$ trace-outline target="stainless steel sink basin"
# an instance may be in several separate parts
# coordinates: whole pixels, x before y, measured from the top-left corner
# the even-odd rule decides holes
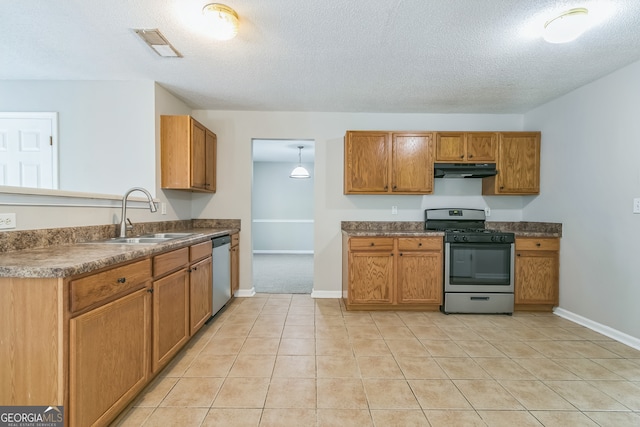
[[[129,237],[125,238],[119,237],[101,241],[97,243],[120,244],[155,244],[165,242],[174,239],[172,238],[143,237]]]
[[[156,244],[191,236],[197,233],[181,233],[177,232],[173,233],[169,232],[170,233],[157,233],[149,234],[133,237],[120,237],[94,242],[87,242],[90,243],[124,244]]]
[[[142,238],[152,238],[171,239],[175,239],[187,237],[188,237],[193,235],[197,233],[187,233],[173,232],[170,232],[166,233],[162,233],[148,234],[140,236]]]

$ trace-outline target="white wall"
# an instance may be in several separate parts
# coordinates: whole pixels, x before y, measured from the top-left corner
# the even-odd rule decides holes
[[[265,253],[313,253],[314,186],[314,172],[312,163],[303,163],[304,167],[310,172],[311,177],[307,179],[290,179],[289,175],[298,162],[253,162],[252,225],[253,251]]]
[[[197,110],[192,113],[196,119],[215,132],[218,138],[218,159],[217,192],[213,198],[194,193],[192,211],[193,218],[239,218],[242,222],[240,265],[240,287],[244,290],[251,290],[251,243],[252,139],[304,139],[315,140],[315,188],[314,296],[338,296],[341,288],[341,239],[340,222],[344,220],[422,221],[425,207],[462,206],[497,206],[492,219],[520,219],[524,201],[522,197],[482,198],[480,181],[460,180],[437,181],[435,196],[344,196],[343,191],[343,138],[346,130],[368,129],[413,130],[522,130],[522,115],[462,115],[270,112],[253,112]],[[399,215],[390,215],[392,205],[398,206]]]
[[[154,81],[0,81],[0,111],[29,112],[33,111],[58,112],[59,127],[59,183],[62,190],[92,193],[122,194],[131,186],[143,186],[155,193],[155,164],[153,156],[148,155],[154,150]]]
[[[524,220],[550,220],[564,223],[561,249],[560,308],[640,339],[640,257],[640,215],[632,213],[632,199],[640,195],[640,62],[636,62],[588,85],[527,113],[524,119],[526,128],[542,130],[541,177],[541,195],[524,207],[523,216]]]
[[[105,193],[121,197],[129,187],[144,186],[161,202],[167,203],[167,216],[149,212],[147,208],[137,209],[134,204],[127,213],[133,222],[165,221],[191,218],[191,192],[160,191],[160,176],[154,172],[160,168],[159,118],[160,114],[189,114],[190,110],[183,102],[152,81],[129,82],[125,81],[101,82],[84,81],[80,82],[0,81],[0,109],[7,111],[58,111],[61,146],[67,149],[60,170],[67,180],[74,175],[75,191],[85,191],[89,197],[95,193]],[[110,224],[120,222],[120,208],[56,206],[39,205],[45,198],[36,196],[30,198],[36,206],[16,206],[4,204],[11,194],[3,193],[0,186],[0,212],[16,213],[18,230]],[[73,197],[65,198],[54,196],[46,199],[66,204],[93,204],[92,200]],[[142,193],[133,193],[132,198],[143,197]],[[108,181],[116,186],[102,187]],[[54,191],[50,194],[68,194]]]

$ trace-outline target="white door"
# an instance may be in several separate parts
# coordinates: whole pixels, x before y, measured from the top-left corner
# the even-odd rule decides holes
[[[58,189],[57,158],[57,113],[0,113],[0,185],[20,187]]]

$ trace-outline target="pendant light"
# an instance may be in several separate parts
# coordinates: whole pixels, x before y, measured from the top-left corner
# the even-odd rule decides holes
[[[295,167],[289,176],[290,178],[301,179],[310,178],[310,175],[308,171],[302,166],[301,161],[301,150],[305,147],[301,146],[298,146],[299,152],[299,162],[297,167]]]

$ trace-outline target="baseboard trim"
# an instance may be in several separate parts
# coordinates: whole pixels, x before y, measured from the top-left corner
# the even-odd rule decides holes
[[[320,299],[322,298],[333,299],[337,299],[342,298],[342,291],[319,291],[314,289],[313,291],[312,289],[311,297]]]
[[[235,297],[251,297],[255,296],[256,292],[255,293],[255,288],[252,287],[252,288],[248,290],[240,289],[235,293]]]
[[[560,308],[556,308],[553,312],[557,315],[573,322],[581,325],[631,347],[640,350],[640,339],[634,337],[607,326],[594,321],[564,309]]]
[[[255,250],[254,249],[253,254],[312,254],[315,252],[312,250]]]

